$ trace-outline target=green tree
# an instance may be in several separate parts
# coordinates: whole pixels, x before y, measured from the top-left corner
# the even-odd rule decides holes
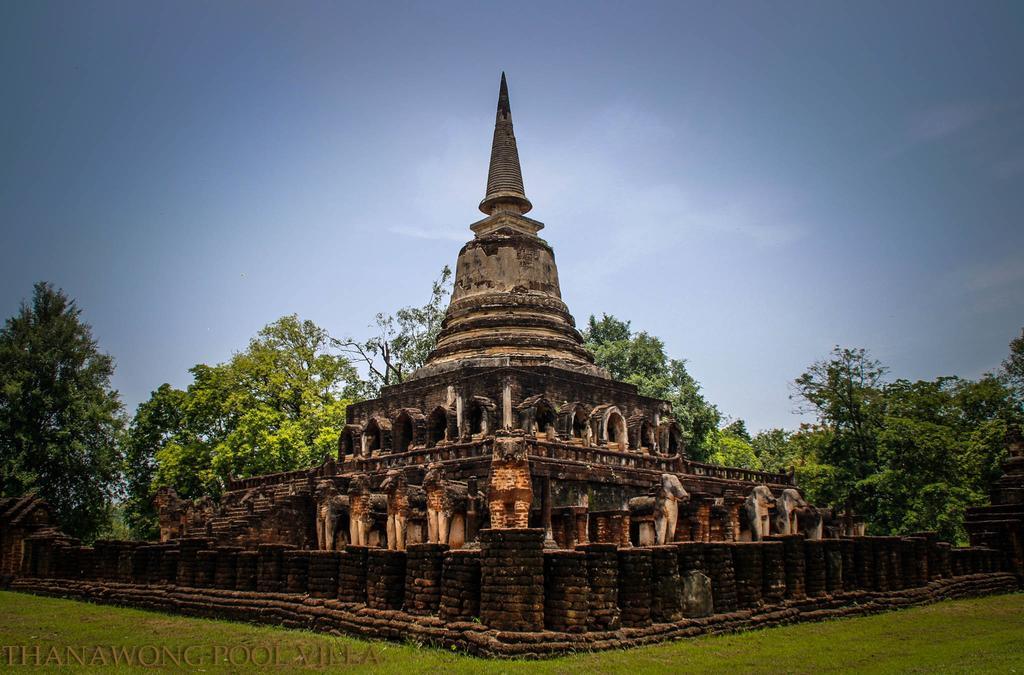
[[[660,339],[642,331],[633,333],[629,323],[603,313],[601,320],[591,316],[583,333],[586,347],[594,354],[597,365],[607,369],[614,379],[636,385],[640,394],[669,401],[672,405],[673,415],[683,431],[688,456],[698,460],[706,459],[711,450],[708,441],[709,435],[717,429],[720,417],[718,410],[704,399],[699,385],[687,371],[683,360],[669,358]]]
[[[183,432],[186,415],[186,393],[164,384],[151,394],[150,399],[139,405],[125,435],[124,450],[124,470],[126,495],[123,506],[123,511],[125,523],[132,536],[141,539],[153,539],[158,533],[155,510],[152,505],[151,485],[159,467],[156,455],[157,450],[164,448]]]
[[[791,442],[792,432],[779,428],[774,428],[759,432],[751,440],[751,444],[763,468],[768,471],[779,472],[785,472],[791,467],[796,465],[796,446]]]
[[[841,507],[849,505],[867,518],[876,534],[900,534],[921,529],[934,529],[947,539],[964,542],[963,513],[966,506],[985,503],[994,480],[1000,475],[1007,431],[1021,419],[1021,403],[1003,379],[987,374],[975,381],[943,376],[931,381],[884,380],[886,369],[860,349],[835,349],[830,359],[815,363],[797,382],[797,393],[806,409],[815,413],[819,421],[790,437],[786,454],[793,458],[798,478],[814,501]]]
[[[1016,391],[1019,397],[1024,397],[1024,328],[1022,328],[1021,335],[1014,339],[1010,343],[1010,352],[1007,358],[1002,365],[1002,373],[1009,383]]]
[[[378,396],[381,387],[401,383],[411,373],[423,365],[434,346],[444,317],[452,283],[450,267],[444,266],[438,279],[433,282],[430,299],[421,307],[403,307],[393,315],[377,313],[373,327],[376,333],[373,337],[362,341],[351,338],[332,341],[339,349],[367,368],[369,379],[364,392],[368,396]]]
[[[205,494],[217,495],[226,479],[305,468],[335,454],[337,440],[344,425],[347,405],[359,397],[363,384],[347,358],[332,351],[332,340],[324,329],[291,314],[263,328],[245,350],[234,355],[227,363],[211,366],[201,363],[190,369],[193,381],[184,392],[163,384],[137,411],[129,432],[129,501],[134,505],[128,519],[134,529],[143,531],[153,526],[152,512],[148,506],[157,487],[172,486],[181,496],[192,498]]]
[[[748,431],[744,420],[740,419],[736,419],[725,426],[723,430],[747,442],[748,444],[752,442],[752,438]]]
[[[830,483],[821,487],[833,505],[849,506],[861,512],[866,505],[864,491],[871,488],[861,482],[878,471],[878,435],[882,427],[884,412],[882,388],[887,370],[863,349],[840,348],[836,346],[829,358],[815,362],[795,382],[798,411],[815,413],[820,424],[830,431],[829,445],[816,448],[819,463],[831,466]]]
[[[748,437],[738,434],[728,428],[716,430],[707,435],[706,445],[709,451],[706,460],[710,463],[733,467],[759,470],[763,467]]]
[[[0,334],[0,487],[5,495],[17,495],[33,490],[50,503],[62,528],[74,536],[90,540],[107,524],[120,473],[119,438],[123,428],[122,409],[117,393],[109,383],[114,370],[113,358],[100,352],[90,326],[81,320],[81,310],[63,291],[43,282],[35,284],[31,305],[23,302],[17,314],[7,320]]]

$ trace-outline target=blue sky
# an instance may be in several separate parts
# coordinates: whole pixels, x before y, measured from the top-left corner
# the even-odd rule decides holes
[[[50,280],[77,299],[103,348],[117,359],[116,385],[130,410],[164,381],[184,387],[192,364],[224,361],[264,325],[289,312],[313,320],[338,336],[364,336],[375,313],[425,301],[441,266],[453,263],[483,194],[499,73],[507,71],[526,190],[558,258],[563,294],[580,325],[592,313],[612,313],[664,339],[671,354],[685,359],[712,402],[753,429],[797,426],[788,383],[836,344],[867,347],[899,377],[975,376],[997,367],[1024,320],[1024,3],[805,3],[461,3],[57,2],[0,2],[0,312],[11,316],[36,280]]]

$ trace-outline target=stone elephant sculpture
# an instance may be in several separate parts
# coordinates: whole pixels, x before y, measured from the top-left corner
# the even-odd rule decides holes
[[[411,494],[416,488],[409,485],[404,471],[400,469],[390,469],[380,485],[386,497],[387,522],[386,529],[387,547],[392,550],[405,550],[407,546],[409,519],[412,511]]]
[[[340,493],[333,481],[323,480],[318,483],[315,493],[316,509],[316,527],[317,545],[319,550],[335,550],[337,546],[337,536],[342,522],[349,509],[349,497]]]
[[[443,465],[436,462],[429,465],[423,481],[423,487],[426,497],[427,525],[427,542],[432,543],[449,544],[454,523],[461,517],[463,530],[468,504],[468,486],[464,483],[446,480]]]
[[[751,541],[762,541],[770,532],[770,521],[771,509],[776,506],[777,500],[766,485],[758,485],[752,489],[744,502],[743,509],[744,517],[749,530]]]
[[[796,512],[797,520],[797,532],[803,533],[807,539],[816,540],[822,539],[823,535],[823,527],[824,521],[821,509],[812,505],[808,504],[804,506],[797,508]]]
[[[783,490],[776,500],[775,507],[771,515],[770,528],[772,533],[782,535],[793,534],[797,532],[796,512],[798,508],[804,508],[807,504],[797,490],[792,488],[788,488]]]
[[[666,473],[661,475],[661,485],[655,496],[654,510],[655,536],[657,544],[667,544],[674,540],[678,518],[679,506],[689,502],[690,495],[682,486],[678,476]]]
[[[365,546],[369,545],[369,534],[373,523],[370,482],[369,477],[365,474],[357,474],[351,477],[348,491],[350,523],[350,543],[354,545]]]

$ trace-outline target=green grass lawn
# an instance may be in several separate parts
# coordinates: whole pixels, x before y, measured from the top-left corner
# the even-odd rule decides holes
[[[672,671],[681,672],[813,672],[830,671],[887,672],[1024,672],[1024,594],[946,602],[874,616],[791,626],[739,634],[694,639],[629,650],[571,656],[536,662],[493,661],[468,657],[436,649],[361,640],[220,621],[198,619],[5,592],[0,592],[0,671],[10,662],[9,645],[40,645],[42,661],[54,645],[65,660],[69,644],[88,659],[97,652],[78,648],[103,646],[108,659],[110,646],[139,650],[135,656],[151,664],[162,647],[182,658],[184,648],[194,644],[190,660],[200,665],[186,669],[198,672],[226,672],[307,669],[423,673],[466,671],[472,673],[535,671],[560,673]],[[230,649],[238,665],[211,663],[218,645]],[[49,670],[65,672],[100,671],[102,667],[50,666]],[[268,653],[284,665],[273,668],[255,664],[243,665],[250,657],[262,664]],[[177,670],[172,659],[162,656],[169,670]],[[333,654],[333,666],[325,668],[327,654]],[[16,664],[23,652],[13,652]],[[153,668],[138,668],[138,672],[153,672]]]

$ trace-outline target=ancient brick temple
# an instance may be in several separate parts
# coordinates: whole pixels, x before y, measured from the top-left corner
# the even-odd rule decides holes
[[[454,289],[437,343],[424,366],[377,398],[350,406],[336,456],[302,471],[232,480],[220,499],[181,500],[168,488],[157,493],[160,542],[98,541],[88,548],[53,531],[39,506],[0,502],[0,560],[17,590],[399,640],[413,639],[490,656],[538,656],[574,650],[618,648],[704,633],[866,613],[947,598],[1016,590],[1021,576],[1020,536],[1024,451],[1011,458],[994,507],[969,513],[973,547],[956,549],[927,532],[907,537],[870,537],[849,513],[840,518],[805,503],[791,476],[703,464],[690,460],[668,402],[643,396],[594,365],[562,297],[553,250],[538,234],[544,224],[529,218],[506,82],[502,75],[482,219],[469,226],[474,236],[459,252]],[[26,515],[34,508],[36,526],[25,528]]]
[[[418,542],[444,543],[455,549],[473,541],[481,527],[543,527],[548,547],[568,547],[587,542],[641,543],[749,539],[740,508],[754,485],[764,484],[776,491],[792,487],[792,476],[705,465],[687,459],[681,433],[667,402],[639,395],[635,386],[616,381],[595,364],[562,297],[553,247],[537,235],[544,224],[525,215],[533,209],[524,189],[506,81],[502,75],[485,195],[479,206],[485,217],[468,226],[474,236],[459,252],[453,293],[436,345],[425,365],[402,383],[384,388],[379,398],[351,405],[336,459],[314,471],[233,481],[221,503],[183,504],[166,494],[160,496],[165,537],[210,534],[220,541],[244,546],[264,542],[327,549],[359,544],[401,549]],[[672,532],[657,533],[656,520],[667,505],[672,512]],[[664,492],[662,475],[676,476],[674,491]]]

